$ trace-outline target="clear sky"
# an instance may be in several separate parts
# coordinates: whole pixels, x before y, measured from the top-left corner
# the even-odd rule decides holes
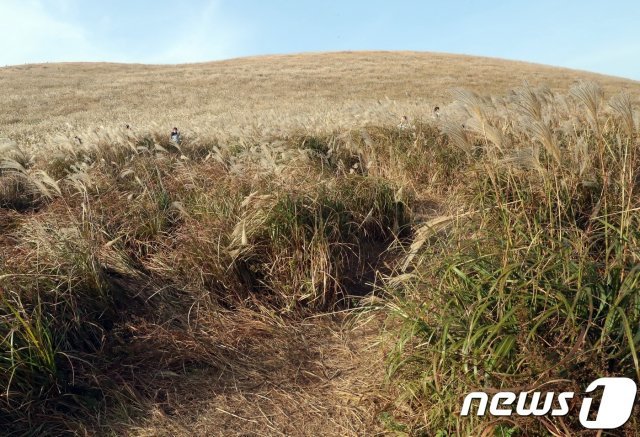
[[[0,0],[0,65],[61,61],[106,61],[152,63],[178,63],[216,60],[251,55],[321,51],[360,50],[414,50],[471,54],[521,60],[588,70],[640,80],[640,0],[601,0],[473,1],[313,0],[100,0]]]

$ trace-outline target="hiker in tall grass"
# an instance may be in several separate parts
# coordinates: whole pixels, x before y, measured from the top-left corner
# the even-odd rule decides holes
[[[170,137],[172,142],[179,144],[181,139],[181,135],[177,127],[174,127],[172,130]]]
[[[398,128],[403,129],[409,129],[411,126],[408,117],[405,115],[403,115],[400,122],[398,126]]]

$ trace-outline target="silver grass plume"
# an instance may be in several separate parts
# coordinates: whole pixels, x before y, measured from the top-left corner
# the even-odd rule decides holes
[[[609,102],[609,105],[615,116],[620,121],[626,132],[631,138],[635,131],[634,115],[632,102],[629,94],[622,92],[612,97]]]

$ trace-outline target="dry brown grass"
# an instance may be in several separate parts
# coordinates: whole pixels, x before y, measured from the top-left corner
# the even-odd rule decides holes
[[[520,85],[525,78],[533,85],[546,84],[554,90],[565,90],[578,80],[597,80],[609,95],[625,90],[637,100],[640,93],[640,82],[559,68],[487,58],[415,52],[343,52],[246,58],[210,63],[170,66],[101,64],[42,64],[0,68],[0,87],[5,90],[0,115],[0,136],[8,136],[24,145],[39,146],[57,133],[72,137],[86,129],[131,124],[135,129],[168,131],[175,125],[188,132],[241,135],[255,132],[278,133],[295,127],[328,131],[371,123],[398,122],[403,114],[416,118],[430,117],[434,104],[442,106],[450,101],[449,89],[462,86],[485,95],[502,93]]]
[[[313,436],[326,435],[358,436],[381,434],[383,430],[376,416],[391,402],[382,385],[384,378],[384,349],[378,346],[380,319],[362,320],[354,326],[352,318],[344,313],[319,317],[296,324],[265,329],[263,339],[243,351],[254,361],[250,369],[236,368],[216,373],[209,371],[195,372],[188,376],[177,374],[157,380],[155,401],[149,405],[147,418],[133,426],[123,426],[132,436],[170,436],[295,435]]]
[[[416,238],[404,266],[418,262],[438,231],[455,217],[469,181],[477,177],[473,156],[485,150],[491,166],[533,168],[545,176],[540,150],[558,164],[568,155],[580,165],[580,176],[592,169],[587,150],[565,151],[555,136],[589,122],[594,129],[614,129],[618,123],[635,136],[635,115],[630,105],[640,97],[639,82],[523,63],[440,54],[375,52],[272,56],[184,66],[152,66],[100,64],[47,64],[0,69],[0,84],[8,90],[0,115],[0,134],[18,142],[21,151],[5,145],[0,177],[0,248],[0,291],[11,298],[2,316],[8,332],[24,332],[24,346],[4,348],[8,356],[20,358],[17,375],[2,401],[15,408],[0,421],[20,417],[20,427],[41,424],[41,434],[55,430],[152,435],[368,435],[410,428],[394,422],[394,415],[410,424],[426,420],[419,411],[394,402],[394,384],[385,387],[385,349],[378,344],[381,324],[330,312],[359,305],[352,295],[372,292],[371,282],[391,271],[387,257],[398,257],[411,231]],[[607,96],[624,91],[607,105],[596,88],[568,99],[520,89],[504,97],[487,98],[521,85],[525,77],[532,88],[543,84],[564,92],[580,80],[596,78]],[[172,146],[164,135],[176,124],[186,134],[180,147]],[[43,395],[35,393],[32,375],[44,375],[50,390]],[[456,93],[462,105],[448,107],[450,89],[462,86],[469,91]],[[402,272],[388,283],[404,287],[409,273]],[[442,120],[432,119],[432,107],[443,106]],[[65,399],[70,411],[58,411],[58,399]],[[406,125],[396,126],[404,113],[410,117]],[[50,332],[56,347],[44,344]]]
[[[381,350],[371,349],[372,331],[344,326],[339,318],[304,318],[356,304],[351,295],[371,291],[365,283],[380,252],[392,239],[392,228],[404,225],[403,196],[392,183],[376,176],[366,177],[364,168],[350,173],[352,161],[365,162],[366,155],[376,155],[377,166],[392,143],[347,148],[348,138],[291,136],[272,143],[237,147],[227,144],[202,156],[199,144],[184,142],[183,155],[165,142],[114,135],[98,136],[53,160],[44,155],[25,171],[9,167],[0,179],[12,183],[16,174],[28,181],[40,171],[58,175],[56,195],[20,198],[16,195],[33,191],[28,186],[4,197],[0,224],[6,233],[0,240],[0,297],[9,296],[0,308],[3,338],[18,337],[20,344],[5,341],[0,349],[13,365],[3,374],[1,403],[11,408],[0,416],[0,423],[11,423],[14,431],[41,426],[34,434],[70,431],[81,433],[137,432],[169,435],[191,433],[210,434],[215,426],[221,434],[261,432],[355,434],[377,428],[377,387],[384,380]],[[268,412],[266,422],[242,419],[259,413],[256,407]],[[405,148],[413,143],[413,132],[400,132]],[[386,131],[372,129],[368,137],[384,140]],[[61,397],[67,399],[72,411],[58,411]],[[211,404],[222,417],[210,417]],[[38,398],[37,407],[26,407],[32,398]],[[247,236],[235,241],[240,227]],[[35,383],[31,375],[46,375]],[[33,392],[47,386],[45,395]]]

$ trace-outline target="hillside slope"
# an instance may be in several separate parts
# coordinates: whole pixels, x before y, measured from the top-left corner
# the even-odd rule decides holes
[[[577,415],[494,419],[457,414],[462,400],[471,391],[517,387],[579,393],[601,375],[640,378],[640,296],[637,285],[640,280],[640,162],[637,82],[521,63],[456,56],[407,53],[340,53],[255,58],[186,66],[147,66],[96,64],[40,65],[0,69],[5,100],[0,113],[0,339],[0,428],[13,435],[416,435],[583,435]],[[621,432],[640,434],[637,409]],[[166,134],[176,124],[185,134],[176,145]],[[444,108],[439,117],[431,117],[434,104]],[[523,80],[553,88],[519,86]],[[399,124],[402,114],[415,119]]]
[[[448,90],[455,87],[465,87],[487,95],[506,92],[526,80],[533,85],[545,84],[556,90],[565,90],[575,81],[586,79],[598,81],[608,95],[624,89],[640,97],[640,82],[584,72],[513,61],[456,55],[409,52],[341,52],[244,58],[210,63],[164,66],[92,63],[44,64],[0,68],[0,87],[4,90],[0,112],[0,136],[7,136],[23,144],[39,145],[50,135],[59,132],[71,134],[81,129],[99,126],[121,126],[126,123],[145,128],[155,125],[164,131],[175,124],[185,130],[238,134],[248,129],[272,132],[292,128],[331,130],[371,122],[394,121],[404,114],[419,117],[429,113],[433,106],[446,104],[450,99]]]

